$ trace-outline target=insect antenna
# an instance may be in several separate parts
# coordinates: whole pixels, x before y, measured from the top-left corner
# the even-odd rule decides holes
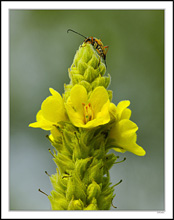
[[[71,29],[69,29],[68,28],[67,33],[70,31],[75,33],[85,38],[85,39],[88,38],[83,35]]]

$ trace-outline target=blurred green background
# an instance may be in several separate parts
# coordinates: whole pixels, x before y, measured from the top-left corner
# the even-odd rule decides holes
[[[10,10],[10,210],[50,210],[50,204],[46,196],[37,191],[40,187],[48,195],[52,189],[49,179],[45,172],[52,174],[56,172],[56,167],[48,150],[51,146],[45,135],[49,133],[40,129],[29,128],[28,124],[35,121],[35,116],[40,107],[42,102],[49,94],[49,86],[61,93],[64,93],[64,83],[69,83],[68,71],[76,51],[84,39],[73,33],[67,34],[67,29],[71,28],[86,36],[94,36],[101,39],[104,45],[109,45],[107,56],[107,72],[111,75],[112,79],[109,89],[113,90],[113,101],[116,105],[121,100],[130,100],[132,113],[131,119],[139,126],[137,143],[145,149],[147,153],[145,157],[139,157],[127,152],[125,154],[117,153],[122,160],[126,155],[127,161],[117,164],[111,169],[111,180],[114,185],[122,178],[123,182],[115,188],[116,196],[112,202],[118,209],[110,208],[114,210],[164,210],[164,85],[164,10],[158,10]]]

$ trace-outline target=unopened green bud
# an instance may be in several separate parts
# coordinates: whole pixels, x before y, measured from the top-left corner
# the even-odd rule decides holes
[[[102,160],[99,160],[94,158],[93,162],[92,162],[90,167],[89,167],[85,173],[84,177],[83,181],[84,179],[84,182],[88,183],[88,184],[94,180],[95,182],[100,183],[101,183],[103,176],[103,165]]]
[[[98,205],[99,209],[106,210],[110,209],[110,207],[112,203],[112,201],[115,195],[113,195],[114,189],[114,187],[109,187],[107,184],[104,189],[103,189],[101,194],[100,195],[98,199]]]
[[[99,184],[98,185],[95,181],[91,181],[93,182],[88,186],[87,191],[87,201],[88,203],[92,202],[93,197],[97,199],[101,193],[101,188]]]
[[[106,71],[106,67],[104,63],[101,63],[99,69],[100,67],[99,71],[101,76],[103,76],[104,75]]]
[[[73,151],[74,146],[76,142],[75,143],[75,138],[74,131],[70,131],[66,129],[64,129],[63,132],[63,143],[64,149],[63,147],[64,152],[67,152],[66,155],[71,156]]]
[[[98,56],[93,55],[91,59],[88,63],[89,65],[95,69],[97,69],[99,65],[100,59]],[[95,54],[95,53],[94,52],[94,54]]]
[[[58,184],[57,186],[58,179],[58,175],[56,172],[54,175],[53,173],[50,177],[50,180],[54,189],[57,191],[59,190],[57,190],[58,188]]]
[[[78,70],[79,74],[84,75],[85,72],[88,67],[87,63],[83,62],[85,61],[79,60],[78,65]]]
[[[58,169],[57,168],[57,173],[50,176],[50,180],[54,189],[58,192],[64,195],[66,191],[67,187],[67,178],[62,178],[62,176],[58,173]]]
[[[99,74],[98,70],[95,70],[93,67],[89,66],[88,67],[84,74],[84,78],[87,82],[92,83],[92,81],[93,81],[97,78]]]
[[[96,140],[96,143],[100,143],[100,148],[95,150],[93,154],[94,155],[96,159],[103,159],[103,158],[105,154],[105,146],[103,141],[102,141],[102,137],[98,139],[101,140],[101,142],[97,142]]]
[[[82,75],[78,74],[75,74],[71,75],[71,81],[73,85],[80,83],[84,78]]]
[[[106,88],[109,86],[110,82],[110,76],[108,73],[108,77],[102,77],[100,76],[95,79],[92,83],[92,87],[93,89],[99,86],[104,86]]]
[[[85,208],[83,209],[86,210],[98,210],[97,201],[95,198],[93,198],[91,203]]]
[[[68,206],[68,210],[83,210],[84,206],[83,202],[79,199],[78,200],[74,200],[74,199],[73,197]]]
[[[69,177],[69,180],[67,184],[66,198],[70,201],[73,197],[76,201],[76,199],[81,199],[81,200],[85,205],[86,203],[86,192],[85,194],[86,188],[84,184],[77,175],[78,174],[74,173]]]
[[[92,157],[88,157],[90,158],[81,159],[77,159],[75,163],[75,169],[77,173],[77,175],[81,178],[79,179],[83,179],[85,171],[86,171],[88,163],[91,161]]]
[[[57,165],[60,169],[60,171],[62,174],[66,172],[66,171],[73,170],[74,168],[74,164],[72,160],[67,156],[63,154],[59,153],[57,157],[53,158],[53,159]]]
[[[84,45],[80,46],[79,50],[81,50],[83,52],[82,59],[85,63],[87,63],[92,59],[93,55],[93,53],[91,49],[93,48],[89,47],[91,45],[86,44],[82,44]]]
[[[68,206],[68,202],[65,197],[61,194],[57,192],[54,190],[52,190],[51,193],[52,194],[48,196],[48,198],[50,201],[52,210],[67,210]]]
[[[90,83],[84,80],[82,80],[79,84],[84,86],[86,89],[88,93],[92,90],[92,87]]]
[[[71,67],[71,70],[70,68],[68,69],[70,80],[72,76],[72,75],[79,74],[80,74],[79,69],[78,71],[75,67]]]
[[[112,192],[111,194],[105,195],[100,195],[98,199],[98,206],[100,210],[109,210],[112,203],[113,196]]]

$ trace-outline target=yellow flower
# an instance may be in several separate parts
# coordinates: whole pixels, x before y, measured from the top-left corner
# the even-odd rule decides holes
[[[110,117],[109,108],[110,103],[107,90],[102,86],[99,86],[94,89],[91,94],[89,98],[86,89],[81,85],[77,85],[77,84],[71,89],[70,96],[66,104],[65,105],[69,118],[73,124],[77,127],[90,128],[105,124],[109,122],[110,121]]]
[[[127,108],[130,104],[130,102],[128,101],[121,101],[117,106],[117,108],[112,102],[110,105],[110,112],[112,116],[112,118],[115,118],[115,122],[110,132],[109,137],[113,139],[113,145],[115,146],[114,150],[124,153],[126,151],[132,152],[133,153],[139,156],[144,156],[146,153],[144,149],[136,143],[137,139],[137,136],[136,131],[138,130],[138,126],[133,122],[130,119],[129,121],[131,114],[131,110]]]
[[[65,109],[63,100],[61,96],[58,92],[51,88],[49,89],[52,96],[47,97],[43,102],[41,106],[41,110],[37,113],[36,118],[36,122],[29,124],[29,127],[40,128],[41,128],[44,130],[51,130],[61,121],[67,121],[68,119],[66,115],[66,111]]]

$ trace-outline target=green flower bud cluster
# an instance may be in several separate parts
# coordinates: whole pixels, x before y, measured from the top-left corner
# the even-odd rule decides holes
[[[78,128],[69,123],[63,122],[59,128],[61,135],[58,140],[51,141],[55,149],[53,159],[57,166],[57,173],[50,177],[51,182],[54,189],[48,197],[51,203],[52,210],[109,210],[114,196],[114,187],[110,184],[109,170],[118,158],[113,154],[108,154],[107,139],[108,124],[91,129]]]
[[[108,76],[104,76],[104,75],[106,71],[106,67],[104,63],[103,64],[102,59],[100,56],[96,51],[91,44],[88,44],[84,43],[84,44],[80,46],[78,51],[77,51],[70,69],[69,70],[70,84],[64,86],[65,88],[65,97],[66,101],[69,96],[71,88],[76,84],[79,84],[84,86],[88,92],[89,92],[95,89],[96,87],[101,86],[105,87],[107,89],[110,83],[110,77],[109,73]],[[110,100],[112,99],[112,91],[108,89],[108,92]]]

